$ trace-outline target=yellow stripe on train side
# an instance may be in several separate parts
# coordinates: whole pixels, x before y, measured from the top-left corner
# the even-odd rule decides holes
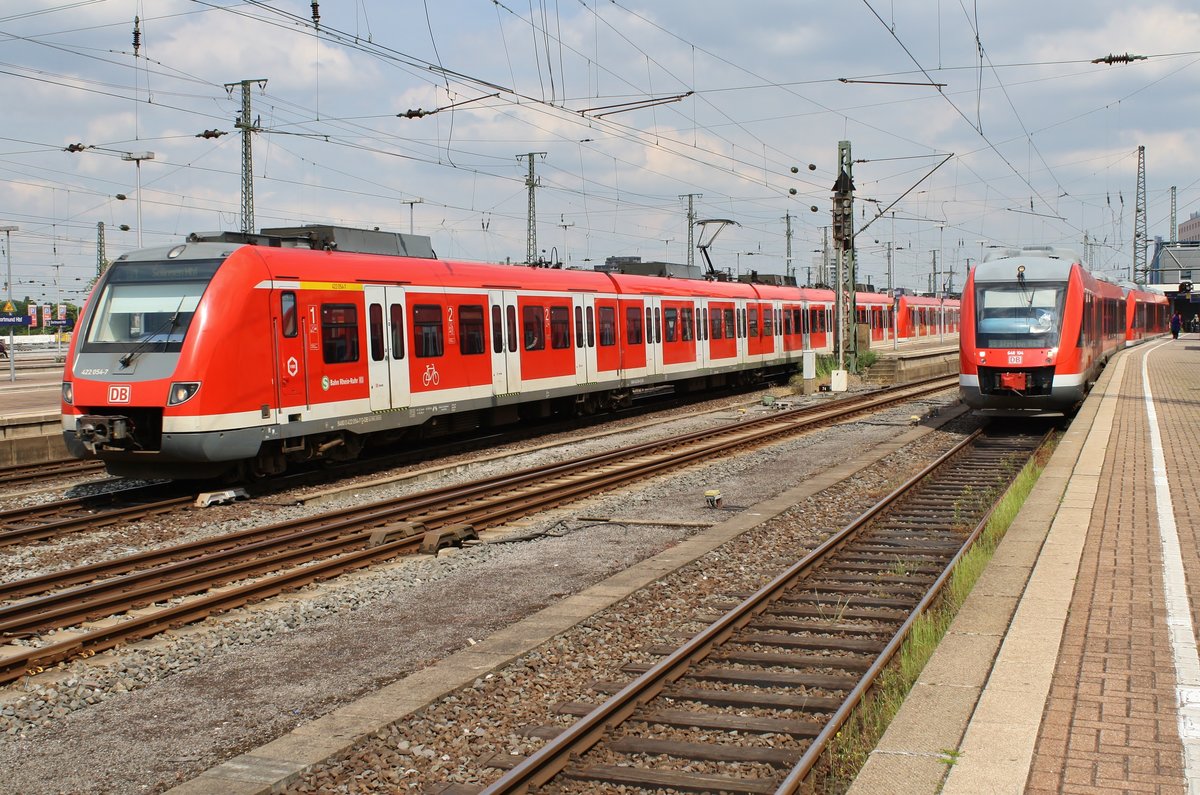
[[[363,291],[363,286],[361,283],[331,282],[310,282],[302,281],[300,284],[300,289],[305,290],[349,291],[355,291],[359,292]]]

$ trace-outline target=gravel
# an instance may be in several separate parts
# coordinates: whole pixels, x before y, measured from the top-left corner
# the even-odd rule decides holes
[[[434,558],[411,559],[348,576],[82,662],[0,691],[0,763],[8,790],[20,792],[158,792],[444,657],[536,611],[661,551],[716,520],[797,484],[806,477],[909,428],[912,415],[923,415],[954,402],[949,398],[900,406],[866,422],[852,422],[736,458],[725,459],[527,519],[528,542],[478,545]],[[641,649],[677,631],[698,613],[715,613],[731,590],[750,590],[889,488],[933,449],[944,449],[961,437],[952,430],[935,433],[841,487],[810,501],[575,628],[513,665],[430,707],[380,740],[297,784],[297,791],[415,791],[433,781],[476,782],[498,774],[472,761],[490,752],[526,753],[538,744],[518,733],[521,726],[565,721],[551,713],[553,703],[590,698],[585,684],[614,676],[623,662],[647,658]],[[315,510],[311,507],[246,503],[202,512],[203,520],[148,522],[138,530],[105,531],[106,538],[73,541],[0,555],[4,571],[18,558],[26,576],[58,565],[62,555],[102,558],[104,544],[138,547],[227,532]],[[668,424],[516,455],[448,478],[460,480],[495,469],[513,469],[655,436],[677,434],[739,416],[731,409],[712,415],[690,414]],[[321,505],[321,510],[423,489],[443,481],[355,489]],[[662,526],[589,521],[594,515],[668,522]],[[705,506],[703,493],[719,487],[725,500],[719,512]]]

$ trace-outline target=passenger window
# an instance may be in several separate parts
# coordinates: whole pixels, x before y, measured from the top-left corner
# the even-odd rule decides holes
[[[506,326],[508,342],[507,346],[508,352],[516,352],[518,343],[517,322],[516,310],[514,306],[510,305],[506,307]]]
[[[723,338],[722,319],[722,311],[718,309],[714,309],[711,315],[711,339],[718,340]]]
[[[589,306],[586,310],[586,322],[587,348],[595,348],[595,320],[593,307]]]
[[[614,308],[610,306],[603,306],[599,308],[599,345],[605,347],[616,345],[617,336],[616,321],[616,312]]]
[[[298,329],[296,309],[296,300],[294,292],[287,291],[281,294],[282,335],[286,338],[292,338],[296,337],[298,333]]]
[[[503,352],[502,320],[502,312],[499,305],[493,305],[491,308],[491,320],[493,343],[493,352],[498,354]]]
[[[676,309],[668,308],[664,312],[664,334],[666,342],[670,343],[676,341],[676,337],[677,317],[678,313]]]
[[[371,361],[383,361],[385,356],[383,311],[381,304],[370,304],[369,309],[369,332]]]
[[[758,312],[757,308],[752,308],[748,310],[749,314],[749,337],[754,338],[759,336]]]
[[[413,309],[414,331],[414,355],[419,358],[441,357],[444,352],[444,332],[442,320],[442,307],[438,305],[415,305]]]
[[[523,334],[524,346],[525,351],[545,350],[544,327],[545,312],[542,306],[524,306],[522,313]]]
[[[693,341],[694,321],[694,311],[692,307],[686,307],[681,310],[680,321],[681,341]]]
[[[359,341],[357,319],[357,307],[351,304],[321,304],[323,362],[331,364],[354,362],[359,360]]]
[[[577,348],[582,348],[584,344],[583,309],[577,305],[574,312],[575,316],[575,340]]]
[[[647,343],[653,343],[654,339],[652,310],[648,307],[645,310],[645,338]]]
[[[626,313],[626,329],[627,343],[633,345],[641,345],[643,338],[641,313],[639,309],[634,307],[628,307]]]
[[[459,340],[460,350],[463,355],[476,355],[485,353],[483,305],[460,305],[458,309],[459,317]]]
[[[399,304],[390,304],[389,309],[391,328],[392,358],[399,361],[405,357],[405,327],[403,305]]]
[[[723,322],[726,332],[727,338],[736,338],[737,327],[735,324],[735,313],[733,309],[726,309],[722,311],[724,316]]]
[[[662,324],[661,312],[661,308],[655,308],[654,313],[654,339],[655,343],[661,343],[662,339],[662,332],[661,328]]]
[[[565,349],[571,347],[570,332],[570,308],[566,306],[551,306],[550,311],[551,349]]]

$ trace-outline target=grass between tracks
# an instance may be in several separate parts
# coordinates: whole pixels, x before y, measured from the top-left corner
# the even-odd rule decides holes
[[[1045,466],[1056,441],[1047,445],[1023,468],[1003,497],[976,543],[963,557],[936,603],[916,621],[900,651],[847,722],[837,734],[811,779],[822,793],[842,793],[848,788],[894,716],[992,557],[1000,541],[1022,506]],[[946,749],[943,762],[948,766],[954,764],[956,754],[953,749]]]

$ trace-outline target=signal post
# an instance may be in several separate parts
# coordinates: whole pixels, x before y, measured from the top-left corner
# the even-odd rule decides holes
[[[836,322],[835,333],[835,347],[837,352],[840,377],[835,374],[832,385],[835,391],[845,391],[845,371],[857,373],[857,341],[855,307],[856,274],[854,244],[853,193],[851,146],[850,141],[840,141],[838,148],[838,176],[833,187],[832,208],[832,226],[834,243],[837,253],[835,281],[836,286],[835,301]]]

